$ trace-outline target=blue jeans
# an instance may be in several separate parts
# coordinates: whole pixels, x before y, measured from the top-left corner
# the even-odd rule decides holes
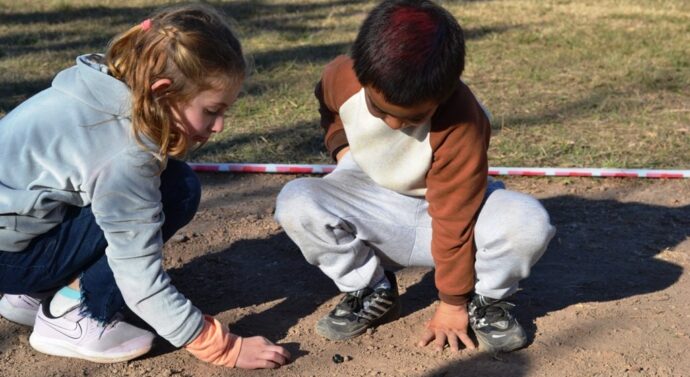
[[[40,294],[54,291],[68,284],[76,278],[80,278],[84,311],[97,320],[107,322],[119,311],[124,308],[124,301],[105,256],[106,241],[103,232],[96,223],[91,207],[69,207],[62,223],[48,232],[34,239],[23,252],[8,252],[0,251],[0,292],[11,294]],[[200,183],[196,175],[185,162],[170,159],[165,170],[161,173],[161,187],[162,203],[165,221],[162,227],[162,237],[165,242],[193,218],[200,202],[201,190]]]

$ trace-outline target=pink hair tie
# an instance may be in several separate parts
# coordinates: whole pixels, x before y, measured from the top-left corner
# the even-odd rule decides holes
[[[152,23],[151,19],[145,19],[140,25],[143,31],[148,31],[151,27]]]

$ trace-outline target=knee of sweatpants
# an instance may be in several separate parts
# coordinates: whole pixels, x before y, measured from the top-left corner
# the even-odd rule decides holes
[[[501,244],[512,253],[518,253],[534,262],[540,258],[555,233],[555,229],[546,210],[538,200],[528,195],[508,190],[497,190],[490,195],[480,213],[475,232],[475,238],[478,248],[482,245]]]
[[[281,190],[276,199],[276,205],[274,218],[285,230],[291,230],[300,226],[301,222],[301,217],[303,217],[306,209],[310,207],[318,196],[319,184],[323,180],[320,178],[298,178],[287,183]]]

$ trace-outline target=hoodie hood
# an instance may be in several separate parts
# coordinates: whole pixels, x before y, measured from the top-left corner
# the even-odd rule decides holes
[[[79,100],[97,111],[119,117],[129,117],[131,108],[131,93],[128,87],[122,82],[109,75],[107,66],[103,63],[105,59],[102,54],[89,54],[80,56],[76,60],[76,65],[59,73],[52,82],[53,88]]]

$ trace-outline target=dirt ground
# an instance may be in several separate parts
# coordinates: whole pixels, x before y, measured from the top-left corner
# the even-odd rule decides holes
[[[403,302],[403,318],[345,342],[330,342],[315,335],[314,324],[337,303],[339,294],[334,285],[314,267],[307,264],[300,253],[272,219],[274,199],[281,186],[295,176],[257,175],[201,174],[205,190],[199,214],[165,249],[165,263],[178,288],[203,310],[230,324],[232,331],[244,336],[260,334],[288,347],[295,361],[279,370],[251,371],[225,369],[204,364],[160,339],[150,354],[132,362],[108,365],[47,356],[34,351],[28,344],[29,329],[0,318],[0,377],[53,376],[426,376],[690,376],[690,240],[690,182],[683,180],[648,181],[625,179],[547,178],[506,178],[507,187],[533,194],[545,204],[558,231],[550,247],[515,297],[518,317],[531,339],[527,348],[508,354],[492,355],[479,351],[441,352],[414,346],[423,324],[431,315],[437,302],[432,270],[414,267],[397,272]],[[336,352],[349,360],[338,365],[331,360]]]

